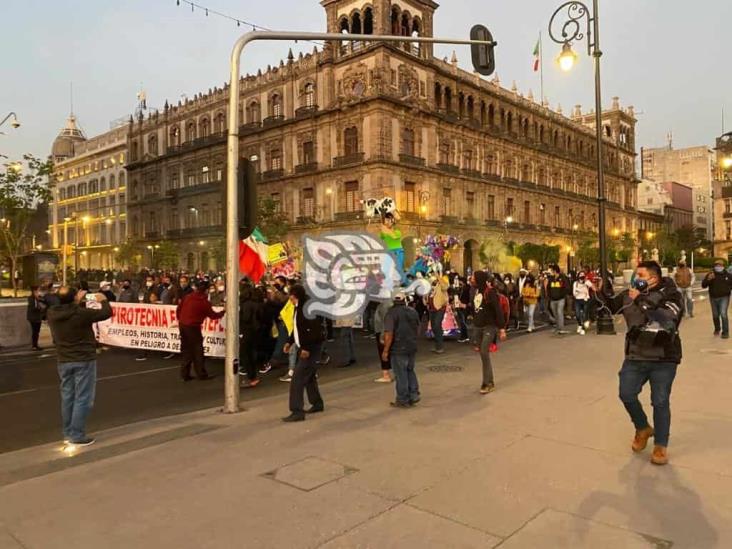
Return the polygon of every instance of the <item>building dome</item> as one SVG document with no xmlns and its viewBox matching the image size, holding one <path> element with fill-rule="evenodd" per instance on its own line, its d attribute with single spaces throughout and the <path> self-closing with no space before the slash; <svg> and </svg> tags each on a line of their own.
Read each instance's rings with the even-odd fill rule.
<svg viewBox="0 0 732 549">
<path fill-rule="evenodd" d="M 66 126 L 62 130 L 54 141 L 52 147 L 52 156 L 55 161 L 63 160 L 74 156 L 75 150 L 78 143 L 86 141 L 86 138 L 82 130 L 77 126 L 75 117 L 72 113 L 67 120 Z"/>
</svg>

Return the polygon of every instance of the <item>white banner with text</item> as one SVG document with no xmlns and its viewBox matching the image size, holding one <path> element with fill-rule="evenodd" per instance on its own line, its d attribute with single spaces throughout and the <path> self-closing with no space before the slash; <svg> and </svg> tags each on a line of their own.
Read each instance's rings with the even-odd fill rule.
<svg viewBox="0 0 732 549">
<path fill-rule="evenodd" d="M 113 316 L 108 320 L 97 324 L 97 336 L 100 343 L 112 346 L 170 353 L 180 353 L 180 338 L 175 306 L 111 302 Z M 215 320 L 206 319 L 201 327 L 204 340 L 204 355 L 212 357 L 225 357 L 225 318 Z"/>
</svg>

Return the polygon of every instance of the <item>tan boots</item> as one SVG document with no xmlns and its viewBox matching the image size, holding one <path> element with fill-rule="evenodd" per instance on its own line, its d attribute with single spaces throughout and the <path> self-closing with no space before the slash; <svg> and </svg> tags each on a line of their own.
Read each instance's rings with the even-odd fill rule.
<svg viewBox="0 0 732 549">
<path fill-rule="evenodd" d="M 654 429 L 650 426 L 640 430 L 637 430 L 631 446 L 633 451 L 637 453 L 642 451 L 646 448 L 650 437 L 654 436 Z M 659 445 L 655 445 L 650 459 L 653 464 L 658 465 L 666 465 L 668 462 L 667 448 Z"/>
</svg>

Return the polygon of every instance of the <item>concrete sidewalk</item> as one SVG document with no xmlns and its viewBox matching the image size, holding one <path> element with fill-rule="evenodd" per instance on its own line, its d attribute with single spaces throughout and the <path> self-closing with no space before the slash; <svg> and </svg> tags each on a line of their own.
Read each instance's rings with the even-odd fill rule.
<svg viewBox="0 0 732 549">
<path fill-rule="evenodd" d="M 697 318 L 683 324 L 686 359 L 674 385 L 670 466 L 651 466 L 648 451 L 636 456 L 629 449 L 633 428 L 617 398 L 617 374 L 622 358 L 622 336 L 554 336 L 545 332 L 506 343 L 494 357 L 498 391 L 480 397 L 480 358 L 467 346 L 452 345 L 442 357 L 423 352 L 417 358 L 423 401 L 411 410 L 390 409 L 394 388 L 371 382 L 378 372 L 323 386 L 327 411 L 298 424 L 284 424 L 278 419 L 288 412 L 283 397 L 261 400 L 241 414 L 226 417 L 213 410 L 138 424 L 97 434 L 100 442 L 74 457 L 64 457 L 54 445 L 0 455 L 0 548 L 77 548 L 433 548 L 482 547 L 523 548 L 707 548 L 732 546 L 732 412 L 730 408 L 732 345 L 713 337 L 707 307 L 699 306 Z"/>
</svg>

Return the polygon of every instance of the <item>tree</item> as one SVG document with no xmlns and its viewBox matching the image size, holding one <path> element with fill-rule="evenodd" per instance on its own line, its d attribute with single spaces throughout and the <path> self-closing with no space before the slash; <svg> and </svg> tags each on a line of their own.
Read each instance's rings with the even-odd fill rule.
<svg viewBox="0 0 732 549">
<path fill-rule="evenodd" d="M 535 261 L 540 267 L 559 262 L 560 250 L 560 246 L 557 245 L 553 246 L 545 244 L 525 243 L 515 248 L 515 255 L 521 259 L 525 266 L 530 261 Z"/>
<path fill-rule="evenodd" d="M 261 232 L 270 243 L 278 242 L 282 240 L 289 230 L 289 223 L 286 216 L 281 210 L 279 202 L 272 199 L 271 197 L 266 196 L 259 199 L 258 218 L 258 226 Z"/>
<path fill-rule="evenodd" d="M 218 239 L 214 241 L 211 247 L 211 251 L 216 265 L 216 269 L 220 271 L 224 271 L 226 264 L 226 243 L 225 239 Z"/>
<path fill-rule="evenodd" d="M 164 269 L 177 269 L 179 263 L 180 253 L 179 249 L 175 244 L 169 241 L 163 241 L 155 248 L 154 261 L 154 267 Z"/>
<path fill-rule="evenodd" d="M 579 265 L 592 267 L 599 264 L 599 260 L 600 256 L 596 238 L 588 236 L 582 239 L 580 242 L 575 255 Z"/>
<path fill-rule="evenodd" d="M 0 219 L 0 251 L 10 265 L 12 285 L 15 297 L 17 295 L 17 283 L 14 274 L 17 269 L 20 256 L 28 249 L 29 227 L 32 218 L 37 207 L 50 199 L 49 178 L 53 170 L 53 164 L 51 160 L 41 160 L 27 153 L 23 158 L 25 169 L 20 162 L 12 162 L 5 165 L 6 169 L 4 173 L 0 173 L 0 211 L 2 215 Z"/>
<path fill-rule="evenodd" d="M 143 257 L 142 248 L 139 242 L 130 239 L 119 246 L 116 255 L 116 260 L 124 266 L 135 270 L 139 267 Z"/>
<path fill-rule="evenodd" d="M 675 231 L 674 236 L 678 248 L 689 253 L 700 248 L 711 248 L 711 242 L 707 239 L 705 229 L 697 227 L 696 228 L 690 225 L 686 225 L 681 227 Z"/>
</svg>

